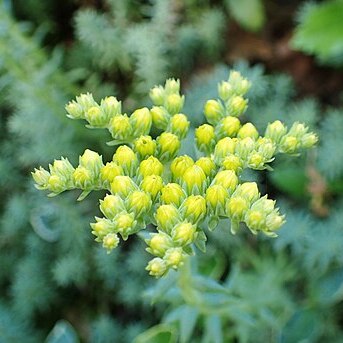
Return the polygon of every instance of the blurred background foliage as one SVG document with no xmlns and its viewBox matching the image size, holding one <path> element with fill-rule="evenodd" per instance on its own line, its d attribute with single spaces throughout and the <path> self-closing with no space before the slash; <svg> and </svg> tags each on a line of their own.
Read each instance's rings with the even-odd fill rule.
<svg viewBox="0 0 343 343">
<path fill-rule="evenodd" d="M 342 71 L 343 45 L 343 4 L 341 0 L 332 0 L 308 3 L 304 1 L 221 0 L 181 1 L 98 0 L 38 1 L 0 0 L 0 186 L 0 342 L 203 342 L 342 342 L 343 256 L 343 149 Z M 80 92 L 91 91 L 97 99 L 106 95 L 115 95 L 122 99 L 127 110 L 149 103 L 145 94 L 149 88 L 171 76 L 181 78 L 186 96 L 185 114 L 189 115 L 193 129 L 203 122 L 202 108 L 206 100 L 216 96 L 216 83 L 228 77 L 230 68 L 238 69 L 253 82 L 246 117 L 262 131 L 270 120 L 279 119 L 285 122 L 304 121 L 320 135 L 319 147 L 299 159 L 279 159 L 273 163 L 274 172 L 260 176 L 262 191 L 277 199 L 283 212 L 287 214 L 287 221 L 276 240 L 253 237 L 243 232 L 233 237 L 225 224 L 210 235 L 207 254 L 198 253 L 181 273 L 172 273 L 158 281 L 150 278 L 144 269 L 148 256 L 137 237 L 109 255 L 93 241 L 88 224 L 97 211 L 97 194 L 80 203 L 75 203 L 78 194 L 73 193 L 49 200 L 34 188 L 29 173 L 37 165 L 47 166 L 55 157 L 68 156 L 73 163 L 86 147 L 99 151 L 107 160 L 114 151 L 104 144 L 104 132 L 85 130 L 81 123 L 66 119 L 63 105 Z M 191 138 L 186 141 L 183 153 L 196 154 Z M 292 50 L 297 49 L 313 57 Z"/>
</svg>

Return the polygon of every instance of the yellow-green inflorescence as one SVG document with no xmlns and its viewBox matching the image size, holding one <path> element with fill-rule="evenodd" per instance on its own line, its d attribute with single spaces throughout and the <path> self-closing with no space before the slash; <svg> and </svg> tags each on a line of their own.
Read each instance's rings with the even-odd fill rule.
<svg viewBox="0 0 343 343">
<path fill-rule="evenodd" d="M 105 164 L 99 154 L 87 149 L 79 159 L 79 165 L 75 167 L 65 158 L 56 161 L 46 170 L 41 167 L 32 173 L 38 189 L 50 191 L 50 197 L 75 188 L 82 190 L 79 201 L 93 190 L 107 190 L 108 194 L 99 202 L 103 217 L 96 217 L 91 227 L 96 240 L 109 252 L 118 246 L 121 237 L 125 241 L 130 235 L 143 231 L 148 253 L 155 256 L 148 264 L 147 269 L 151 275 L 159 277 L 181 266 L 188 255 L 193 254 L 194 245 L 202 249 L 206 240 L 206 228 L 213 230 L 221 219 L 229 218 L 231 222 L 231 232 L 235 235 L 242 221 L 253 234 L 262 233 L 273 237 L 285 221 L 272 199 L 261 195 L 255 182 L 242 182 L 241 172 L 247 168 L 258 170 L 267 169 L 278 153 L 297 154 L 300 150 L 312 147 L 317 141 L 317 136 L 309 131 L 304 124 L 296 122 L 289 129 L 279 120 L 269 123 L 262 136 L 252 123 L 242 123 L 239 118 L 247 110 L 248 101 L 245 97 L 251 83 L 235 71 L 231 71 L 229 79 L 218 84 L 219 99 L 209 99 L 204 105 L 204 113 L 208 123 L 202 125 L 195 130 L 195 143 L 202 157 L 196 160 L 186 155 L 178 156 L 181 140 L 188 134 L 189 122 L 182 110 L 185 98 L 180 93 L 180 82 L 171 78 L 162 86 L 155 87 L 149 92 L 154 107 L 137 109 L 130 116 L 122 112 L 121 102 L 112 96 L 105 98 L 98 104 L 89 93 L 81 95 L 65 106 L 70 118 L 87 120 L 89 128 L 106 128 L 112 137 L 108 145 L 119 145 L 110 161 Z M 160 131 L 160 136 L 152 137 L 150 133 L 152 127 Z M 156 227 L 153 233 L 146 227 Z"/>
</svg>

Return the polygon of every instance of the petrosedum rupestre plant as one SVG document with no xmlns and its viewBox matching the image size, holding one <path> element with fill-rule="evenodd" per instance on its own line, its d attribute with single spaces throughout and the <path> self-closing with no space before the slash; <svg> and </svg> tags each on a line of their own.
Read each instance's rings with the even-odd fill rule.
<svg viewBox="0 0 343 343">
<path fill-rule="evenodd" d="M 312 147 L 317 141 L 316 134 L 308 132 L 306 125 L 296 122 L 288 130 L 281 121 L 269 123 L 262 137 L 252 123 L 242 124 L 239 118 L 247 109 L 249 101 L 243 97 L 250 88 L 250 82 L 233 70 L 227 80 L 218 85 L 219 99 L 206 101 L 204 113 L 208 123 L 197 128 L 195 132 L 196 147 L 204 155 L 195 161 L 188 155 L 177 156 L 182 140 L 187 134 L 190 125 L 186 115 L 181 113 L 185 98 L 180 93 L 180 82 L 173 79 L 167 80 L 164 87 L 158 86 L 151 89 L 150 96 L 154 105 L 150 110 L 146 107 L 138 109 L 129 116 L 122 113 L 121 102 L 112 96 L 104 98 L 99 105 L 90 94 L 82 94 L 65 106 L 71 119 L 85 119 L 88 123 L 87 127 L 108 129 L 113 139 L 108 145 L 119 145 L 110 161 L 105 164 L 99 154 L 87 149 L 79 159 L 79 166 L 73 167 L 66 157 L 54 161 L 47 171 L 41 167 L 32 173 L 37 189 L 50 191 L 49 197 L 65 191 L 78 188 L 83 191 L 77 200 L 81 200 L 93 190 L 107 190 L 108 194 L 100 202 L 100 209 L 104 217 L 96 217 L 91 226 L 97 241 L 109 252 L 118 245 L 120 238 L 127 240 L 130 235 L 140 232 L 145 239 L 148 252 L 155 256 L 146 268 L 152 276 L 159 277 L 167 273 L 169 269 L 176 269 L 182 265 L 187 256 L 193 254 L 194 246 L 205 252 L 206 229 L 214 230 L 221 219 L 229 218 L 231 222 L 231 232 L 235 235 L 242 221 L 253 234 L 260 232 L 273 237 L 285 221 L 275 204 L 267 195 L 261 196 L 256 182 L 241 182 L 242 171 L 247 168 L 258 170 L 270 169 L 269 164 L 277 153 L 297 154 L 301 149 Z M 149 135 L 152 126 L 161 131 L 156 139 Z"/>
</svg>

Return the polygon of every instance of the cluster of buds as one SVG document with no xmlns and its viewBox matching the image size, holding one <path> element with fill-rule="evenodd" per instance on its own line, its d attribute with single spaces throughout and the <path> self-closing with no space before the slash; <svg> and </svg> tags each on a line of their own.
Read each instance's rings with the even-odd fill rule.
<svg viewBox="0 0 343 343">
<path fill-rule="evenodd" d="M 154 256 L 146 268 L 152 276 L 160 277 L 170 270 L 179 268 L 187 257 L 194 253 L 194 247 L 204 250 L 207 229 L 214 230 L 221 219 L 229 218 L 231 222 L 231 233 L 236 234 L 242 222 L 254 234 L 261 232 L 268 236 L 275 237 L 277 231 L 285 221 L 274 201 L 261 195 L 255 182 L 242 182 L 241 173 L 246 168 L 261 170 L 268 168 L 277 153 L 297 154 L 301 149 L 313 147 L 318 138 L 303 124 L 295 122 L 289 130 L 279 121 L 268 124 L 263 137 L 252 123 L 242 123 L 238 117 L 246 111 L 248 102 L 244 97 L 250 87 L 250 83 L 236 71 L 230 73 L 229 79 L 220 83 L 218 87 L 219 99 L 206 101 L 204 113 L 208 122 L 195 130 L 195 144 L 203 155 L 196 161 L 187 155 L 177 156 L 183 138 L 187 135 L 189 124 L 187 116 L 181 113 L 185 97 L 180 94 L 180 82 L 173 79 L 166 80 L 165 86 L 156 86 L 149 93 L 154 105 L 151 109 L 143 108 L 134 111 L 130 117 L 122 113 L 121 104 L 115 97 L 107 97 L 97 104 L 91 94 L 82 94 L 66 106 L 69 118 L 88 120 L 89 126 L 108 129 L 114 139 L 109 145 L 119 144 L 111 160 L 105 164 L 99 154 L 87 149 L 79 160 L 79 164 L 75 169 L 67 159 L 56 160 L 47 171 L 41 167 L 32 173 L 38 189 L 50 191 L 50 195 L 56 195 L 64 191 L 77 188 L 82 190 L 80 201 L 92 190 L 105 190 L 109 193 L 99 202 L 103 217 L 96 217 L 91 226 L 95 239 L 109 252 L 119 244 L 120 237 L 125 241 L 130 235 L 141 232 L 147 245 L 147 251 Z M 161 131 L 158 137 L 150 135 L 152 126 Z M 157 228 L 155 232 L 143 232 L 151 223 Z"/>
</svg>

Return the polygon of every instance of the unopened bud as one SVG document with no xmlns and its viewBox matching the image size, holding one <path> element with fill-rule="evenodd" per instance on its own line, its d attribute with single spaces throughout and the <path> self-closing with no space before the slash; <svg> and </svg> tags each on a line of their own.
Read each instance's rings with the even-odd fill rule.
<svg viewBox="0 0 343 343">
<path fill-rule="evenodd" d="M 155 233 L 151 234 L 151 238 L 145 241 L 149 246 L 146 250 L 150 253 L 156 256 L 163 257 L 166 251 L 173 246 L 173 242 L 170 236 L 163 232 L 158 232 L 160 233 Z"/>
<path fill-rule="evenodd" d="M 169 114 L 164 107 L 160 107 L 154 106 L 150 111 L 150 112 L 152 116 L 152 122 L 155 127 L 159 129 L 165 130 L 167 127 L 170 119 L 170 115 Z"/>
<path fill-rule="evenodd" d="M 105 217 L 112 220 L 117 214 L 121 212 L 125 209 L 123 200 L 117 195 L 111 195 L 107 194 L 103 200 L 100 200 L 100 208 L 101 212 L 105 215 Z"/>
<path fill-rule="evenodd" d="M 279 143 L 282 137 L 286 134 L 287 130 L 287 129 L 281 121 L 277 120 L 273 122 L 268 124 L 268 125 L 265 132 L 265 136 L 266 138 L 270 138 L 274 143 Z"/>
<path fill-rule="evenodd" d="M 218 141 L 218 142 L 215 147 L 214 154 L 215 163 L 220 164 L 225 157 L 230 154 L 233 154 L 235 151 L 236 143 L 237 145 L 236 140 L 228 137 L 225 137 Z"/>
<path fill-rule="evenodd" d="M 206 184 L 206 175 L 200 166 L 194 165 L 188 168 L 187 168 L 181 178 L 183 182 L 186 187 L 188 194 L 190 194 L 194 192 L 199 194 L 203 191 Z"/>
<path fill-rule="evenodd" d="M 170 132 L 178 136 L 180 138 L 178 139 L 183 139 L 187 134 L 189 127 L 190 123 L 187 119 L 187 117 L 183 114 L 179 113 L 172 116 L 172 117 L 169 124 L 169 128 Z"/>
<path fill-rule="evenodd" d="M 169 183 L 161 189 L 161 201 L 165 204 L 174 204 L 177 206 L 179 206 L 185 195 L 184 192 L 179 184 L 175 183 Z"/>
<path fill-rule="evenodd" d="M 211 210 L 212 213 L 218 214 L 222 214 L 222 213 L 224 209 L 226 200 L 228 197 L 228 193 L 226 188 L 225 188 L 221 185 L 212 185 L 207 189 L 206 194 L 206 201 L 208 206 Z"/>
<path fill-rule="evenodd" d="M 91 126 L 98 127 L 103 127 L 107 125 L 109 121 L 109 117 L 108 119 L 105 114 L 102 111 L 101 107 L 97 106 L 92 106 L 94 107 L 90 107 L 85 114 L 85 118 L 89 123 Z"/>
<path fill-rule="evenodd" d="M 164 275 L 167 270 L 167 266 L 165 261 L 163 259 L 156 257 L 158 258 L 155 258 L 150 261 L 149 262 L 146 268 L 147 271 L 149 271 L 149 275 L 157 277 L 160 277 Z"/>
<path fill-rule="evenodd" d="M 119 238 L 117 234 L 115 233 L 108 233 L 103 239 L 103 246 L 107 251 L 109 253 L 115 248 L 118 246 L 119 242 Z"/>
<path fill-rule="evenodd" d="M 149 175 L 143 179 L 141 184 L 140 186 L 143 190 L 151 195 L 152 199 L 155 199 L 163 187 L 163 181 L 161 177 L 157 175 Z"/>
<path fill-rule="evenodd" d="M 231 195 L 234 190 L 235 190 L 238 184 L 238 178 L 234 171 L 230 170 L 223 170 L 219 172 L 218 172 L 214 179 L 214 184 L 223 186 L 224 188 L 228 190 Z"/>
<path fill-rule="evenodd" d="M 98 175 L 100 171 L 103 166 L 102 157 L 97 153 L 88 149 L 86 149 L 83 155 L 79 157 L 79 162 L 80 166 L 84 167 L 93 173 L 93 175 Z"/>
<path fill-rule="evenodd" d="M 172 231 L 172 235 L 173 241 L 174 241 L 182 246 L 184 246 L 190 244 L 195 240 L 196 234 L 196 226 L 188 222 L 183 222 L 174 227 Z"/>
<path fill-rule="evenodd" d="M 119 175 L 121 175 L 123 174 L 123 170 L 122 169 L 117 163 L 113 162 L 107 162 L 106 165 L 101 168 L 100 173 L 101 179 L 107 188 L 112 181 L 113 183 L 114 178 Z"/>
<path fill-rule="evenodd" d="M 142 135 L 146 135 L 149 134 L 152 122 L 152 116 L 148 108 L 147 109 L 146 107 L 135 110 L 130 117 L 130 123 L 132 127 L 134 137 L 138 137 Z"/>
<path fill-rule="evenodd" d="M 216 166 L 212 159 L 209 157 L 202 157 L 196 161 L 195 164 L 196 165 L 200 167 L 204 172 L 206 176 L 209 176 L 215 172 L 216 168 Z"/>
<path fill-rule="evenodd" d="M 170 267 L 174 269 L 176 269 L 182 265 L 184 261 L 186 256 L 182 248 L 178 247 L 176 248 L 171 248 L 167 250 L 164 256 L 164 260 L 166 263 L 168 267 Z"/>
<path fill-rule="evenodd" d="M 312 148 L 318 141 L 318 136 L 313 133 L 306 133 L 301 139 L 300 143 L 302 148 Z"/>
<path fill-rule="evenodd" d="M 232 87 L 230 83 L 226 81 L 222 81 L 222 82 L 218 84 L 218 92 L 219 96 L 223 101 L 227 101 L 234 93 L 233 87 Z"/>
<path fill-rule="evenodd" d="M 229 154 L 229 155 L 225 157 L 222 163 L 222 166 L 227 170 L 231 170 L 238 174 L 242 171 L 243 167 L 242 161 L 241 160 L 238 156 L 231 154 Z"/>
<path fill-rule="evenodd" d="M 94 107 L 92 106 L 97 106 L 97 104 L 94 99 L 92 95 L 93 94 L 87 93 L 85 94 L 80 94 L 80 95 L 76 97 L 76 101 L 82 108 L 84 112 L 87 112 L 89 108 Z"/>
<path fill-rule="evenodd" d="M 216 125 L 224 115 L 224 108 L 220 102 L 216 100 L 208 100 L 205 105 L 204 109 L 204 113 L 207 120 L 210 124 Z"/>
<path fill-rule="evenodd" d="M 285 153 L 289 153 L 291 154 L 296 152 L 300 144 L 300 143 L 296 137 L 294 136 L 284 136 L 281 142 L 280 150 Z"/>
<path fill-rule="evenodd" d="M 120 167 L 121 166 L 125 173 L 132 175 L 136 172 L 136 169 L 138 165 L 138 159 L 136 155 L 133 150 L 129 147 L 125 145 L 122 145 L 117 148 L 116 152 L 113 157 L 113 161 L 117 163 Z"/>
<path fill-rule="evenodd" d="M 220 138 L 225 137 L 232 137 L 236 136 L 241 127 L 241 124 L 239 119 L 235 117 L 229 116 L 226 117 L 222 119 L 217 127 L 217 133 Z"/>
<path fill-rule="evenodd" d="M 152 156 L 150 156 L 150 157 L 140 163 L 139 170 L 140 175 L 142 175 L 144 177 L 151 175 L 159 175 L 161 176 L 163 172 L 163 164 L 156 158 Z"/>
<path fill-rule="evenodd" d="M 156 222 L 159 228 L 160 229 L 169 234 L 171 231 L 173 227 L 180 219 L 180 215 L 178 210 L 174 205 L 170 204 L 166 205 L 162 205 L 157 208 L 155 215 Z"/>
<path fill-rule="evenodd" d="M 115 195 L 116 194 L 118 194 L 124 197 L 125 197 L 131 192 L 137 189 L 137 186 L 132 179 L 128 176 L 116 176 L 110 186 L 111 186 L 111 193 Z"/>
<path fill-rule="evenodd" d="M 187 197 L 182 204 L 180 210 L 182 212 L 184 219 L 189 221 L 195 224 L 196 223 L 203 218 L 206 213 L 206 201 L 203 196 L 197 195 L 192 195 L 188 197 Z"/>
<path fill-rule="evenodd" d="M 182 156 L 176 157 L 172 162 L 170 166 L 170 169 L 172 173 L 174 179 L 177 179 L 181 177 L 188 168 L 194 165 L 194 161 L 193 160 L 190 156 L 186 155 L 184 155 Z"/>
<path fill-rule="evenodd" d="M 165 92 L 162 86 L 157 86 L 153 88 L 150 91 L 149 95 L 151 99 L 154 104 L 159 106 L 163 105 L 164 101 L 164 98 Z"/>
<path fill-rule="evenodd" d="M 73 173 L 73 180 L 74 184 L 76 187 L 84 190 L 91 189 L 92 185 L 94 184 L 95 180 L 92 176 L 92 174 L 90 170 L 84 167 L 80 166 L 78 167 L 77 167 Z"/>
<path fill-rule="evenodd" d="M 117 98 L 113 96 L 109 96 L 102 100 L 100 106 L 102 110 L 106 117 L 107 122 L 109 122 L 110 119 L 115 116 L 121 114 L 121 102 L 116 99 Z"/>
<path fill-rule="evenodd" d="M 130 121 L 126 114 L 122 115 L 117 115 L 112 118 L 109 124 L 109 130 L 113 138 L 119 140 L 129 140 L 132 134 L 132 125 L 131 127 Z"/>
<path fill-rule="evenodd" d="M 177 153 L 180 147 L 180 142 L 179 138 L 175 135 L 171 133 L 167 132 L 163 132 L 157 139 L 157 152 L 160 159 L 167 161 L 173 158 Z"/>
<path fill-rule="evenodd" d="M 165 100 L 165 107 L 169 113 L 171 115 L 176 114 L 180 112 L 184 104 L 184 96 L 180 96 L 179 94 L 171 94 L 167 96 Z"/>
<path fill-rule="evenodd" d="M 154 154 L 156 149 L 156 144 L 155 140 L 153 140 L 151 136 L 143 135 L 136 139 L 134 143 L 134 148 L 141 158 L 145 158 L 146 157 Z"/>
<path fill-rule="evenodd" d="M 227 201 L 226 206 L 226 213 L 229 218 L 235 221 L 242 221 L 244 218 L 246 212 L 249 208 L 249 204 L 247 200 L 245 198 L 237 196 L 233 196 Z"/>
<path fill-rule="evenodd" d="M 116 227 L 116 229 L 121 235 L 123 239 L 123 240 L 127 240 L 128 236 L 132 233 L 136 224 L 136 222 L 134 218 L 134 215 L 130 213 L 122 212 L 115 217 L 114 223 Z"/>
<path fill-rule="evenodd" d="M 195 133 L 196 143 L 199 150 L 206 153 L 211 153 L 215 144 L 215 136 L 214 127 L 208 124 L 203 124 L 195 130 Z"/>
<path fill-rule="evenodd" d="M 82 106 L 73 100 L 66 105 L 65 108 L 68 113 L 68 115 L 67 116 L 72 119 L 84 119 L 84 112 Z"/>
<path fill-rule="evenodd" d="M 248 106 L 248 100 L 243 98 L 242 96 L 234 96 L 229 100 L 227 108 L 228 112 L 231 116 L 238 117 L 243 114 L 247 110 Z"/>
<path fill-rule="evenodd" d="M 178 80 L 174 79 L 170 78 L 172 79 L 167 79 L 165 85 L 165 89 L 166 93 L 171 94 L 175 93 L 179 93 L 180 89 L 180 81 L 177 79 Z"/>
<path fill-rule="evenodd" d="M 257 140 L 257 139 L 259 136 L 259 134 L 255 126 L 251 123 L 246 123 L 240 128 L 238 132 L 237 137 L 243 139 L 247 137 L 249 137 L 253 139 L 253 140 Z"/>
<path fill-rule="evenodd" d="M 142 191 L 132 191 L 134 192 L 130 193 L 127 199 L 128 210 L 134 212 L 137 217 L 149 211 L 152 203 L 150 196 L 150 195 Z"/>
<path fill-rule="evenodd" d="M 46 189 L 47 184 L 50 176 L 50 173 L 46 170 L 44 168 L 40 167 L 39 169 L 35 169 L 33 173 L 32 171 L 31 174 L 36 184 L 36 187 L 39 189 Z"/>
<path fill-rule="evenodd" d="M 96 236 L 96 241 L 100 242 L 101 241 L 102 241 L 105 236 L 110 233 L 114 230 L 114 226 L 112 222 L 106 219 L 96 217 L 96 223 L 92 223 L 90 224 L 92 228 L 92 234 Z"/>
</svg>

